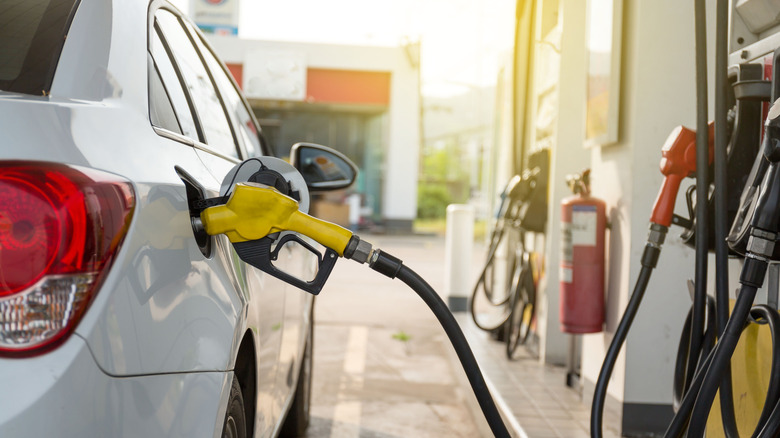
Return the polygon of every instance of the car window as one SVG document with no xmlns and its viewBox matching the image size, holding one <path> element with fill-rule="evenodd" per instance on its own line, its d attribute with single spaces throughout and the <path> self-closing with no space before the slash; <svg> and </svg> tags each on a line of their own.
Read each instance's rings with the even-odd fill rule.
<svg viewBox="0 0 780 438">
<path fill-rule="evenodd" d="M 164 86 L 163 90 L 155 89 L 153 82 L 150 87 L 150 107 L 160 100 L 165 98 L 169 98 L 176 114 L 180 131 L 173 130 L 173 132 L 180 132 L 184 135 L 194 139 L 199 139 L 198 133 L 189 104 L 174 66 L 159 34 L 159 30 L 156 26 L 151 36 L 151 55 L 157 71 Z M 152 117 L 152 123 L 156 126 L 167 129 L 173 129 L 159 121 L 156 122 Z M 166 96 L 160 96 L 159 92 L 166 93 Z"/>
<path fill-rule="evenodd" d="M 246 149 L 248 154 L 253 157 L 262 155 L 260 140 L 258 134 L 257 128 L 254 121 L 234 85 L 221 65 L 210 50 L 205 44 L 189 23 L 186 23 L 207 65 L 211 72 L 213 77 L 219 88 L 225 104 L 234 124 L 234 128 L 239 134 L 239 139 Z"/>
<path fill-rule="evenodd" d="M 216 151 L 224 155 L 236 158 L 239 157 L 232 131 L 220 99 L 208 73 L 199 55 L 177 17 L 167 10 L 159 10 L 156 15 L 162 34 L 172 53 L 193 103 L 202 129 L 203 141 Z"/>
<path fill-rule="evenodd" d="M 56 65 L 60 55 L 75 5 L 75 0 L 4 0 L 0 5 L 0 90 L 38 95 L 47 94 L 50 89 Z"/>
<path fill-rule="evenodd" d="M 149 88 L 150 104 L 149 102 L 150 119 L 153 125 L 164 128 L 175 133 L 182 134 L 181 130 L 172 105 L 166 91 L 159 72 L 150 56 L 148 64 Z"/>
</svg>

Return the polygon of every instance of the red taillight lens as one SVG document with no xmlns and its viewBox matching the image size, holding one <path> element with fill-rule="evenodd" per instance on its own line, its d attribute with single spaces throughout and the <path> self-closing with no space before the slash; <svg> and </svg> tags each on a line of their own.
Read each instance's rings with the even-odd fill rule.
<svg viewBox="0 0 780 438">
<path fill-rule="evenodd" d="M 57 251 L 62 232 L 57 216 L 57 211 L 43 192 L 28 181 L 17 179 L 15 175 L 0 175 L 0 196 L 3 200 L 3 206 L 0 212 L 0 281 L 3 291 L 0 296 L 7 295 L 28 287 L 39 279 L 52 263 Z"/>
<path fill-rule="evenodd" d="M 73 330 L 91 301 L 93 294 L 106 272 L 127 230 L 134 206 L 134 196 L 131 184 L 117 176 L 98 171 L 54 163 L 2 162 L 0 166 L 0 355 L 29 355 L 45 351 L 57 345 Z"/>
</svg>

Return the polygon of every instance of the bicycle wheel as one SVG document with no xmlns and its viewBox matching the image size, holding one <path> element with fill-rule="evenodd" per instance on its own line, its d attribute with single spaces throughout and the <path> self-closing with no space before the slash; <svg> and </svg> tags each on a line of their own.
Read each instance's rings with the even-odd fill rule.
<svg viewBox="0 0 780 438">
<path fill-rule="evenodd" d="M 514 355 L 518 346 L 525 344 L 528 338 L 535 311 L 535 298 L 536 292 L 531 265 L 527 260 L 523 260 L 521 268 L 516 278 L 516 282 L 513 286 L 510 315 L 505 326 L 507 333 L 505 337 L 506 341 L 506 355 L 510 360 L 514 359 Z"/>
</svg>

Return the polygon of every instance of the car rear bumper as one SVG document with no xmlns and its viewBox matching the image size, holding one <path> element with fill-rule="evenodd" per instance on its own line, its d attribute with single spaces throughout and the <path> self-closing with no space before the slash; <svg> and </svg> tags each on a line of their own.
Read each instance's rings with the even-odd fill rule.
<svg viewBox="0 0 780 438">
<path fill-rule="evenodd" d="M 227 396 L 232 377 L 230 372 L 185 373 L 119 377 L 109 376 L 98 368 L 83 339 L 75 335 L 54 351 L 39 357 L 20 359 L 0 359 L 0 387 L 3 395 L 0 399 L 0 436 L 9 438 L 35 436 L 80 437 L 92 436 L 111 437 L 215 437 L 221 435 Z"/>
</svg>

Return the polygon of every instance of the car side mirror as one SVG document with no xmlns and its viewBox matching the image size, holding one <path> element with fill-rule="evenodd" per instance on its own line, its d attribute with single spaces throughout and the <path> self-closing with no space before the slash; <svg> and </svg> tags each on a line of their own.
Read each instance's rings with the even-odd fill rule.
<svg viewBox="0 0 780 438">
<path fill-rule="evenodd" d="M 291 163 L 302 175 L 310 191 L 327 191 L 345 188 L 353 184 L 357 176 L 358 170 L 356 165 L 344 155 L 328 147 L 311 143 L 295 143 L 291 149 Z"/>
</svg>

